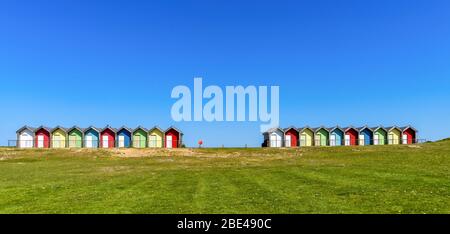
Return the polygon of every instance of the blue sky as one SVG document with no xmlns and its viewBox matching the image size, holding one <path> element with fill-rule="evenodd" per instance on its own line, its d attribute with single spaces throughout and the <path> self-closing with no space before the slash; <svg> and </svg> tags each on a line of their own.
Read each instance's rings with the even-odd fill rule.
<svg viewBox="0 0 450 234">
<path fill-rule="evenodd" d="M 280 118 L 282 126 L 359 125 L 399 125 L 412 124 L 419 129 L 420 138 L 434 140 L 450 136 L 450 1 L 244 1 L 73 1 L 19 1 L 0 1 L 0 102 L 2 109 L 0 116 L 0 145 L 7 144 L 7 139 L 15 139 L 15 130 L 23 125 L 103 126 L 107 124 L 115 126 L 159 125 L 165 128 L 173 124 L 185 131 L 185 142 L 192 146 L 201 138 L 207 146 L 259 146 L 262 140 L 258 122 L 172 122 L 169 108 L 176 101 L 170 98 L 171 89 L 177 85 L 193 86 L 193 77 L 202 76 L 204 85 L 276 85 L 280 86 Z"/>
</svg>

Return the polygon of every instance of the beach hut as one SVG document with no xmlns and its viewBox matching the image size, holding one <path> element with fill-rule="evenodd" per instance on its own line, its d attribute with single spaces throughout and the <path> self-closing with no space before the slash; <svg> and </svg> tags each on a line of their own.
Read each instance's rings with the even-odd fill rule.
<svg viewBox="0 0 450 234">
<path fill-rule="evenodd" d="M 98 148 L 99 142 L 99 140 L 100 130 L 92 126 L 89 127 L 84 130 L 84 147 L 87 148 Z"/>
<path fill-rule="evenodd" d="M 165 132 L 165 147 L 168 148 L 176 148 L 180 147 L 182 143 L 182 139 L 183 133 L 179 130 L 176 128 L 172 126 L 173 127 L 169 127 Z"/>
<path fill-rule="evenodd" d="M 281 147 L 283 146 L 284 132 L 281 128 L 270 128 L 265 132 L 263 133 L 264 137 L 264 141 L 266 142 L 266 146 L 271 147 Z"/>
<path fill-rule="evenodd" d="M 359 145 L 371 145 L 373 142 L 373 133 L 372 129 L 367 126 L 365 126 L 358 129 L 359 131 Z"/>
<path fill-rule="evenodd" d="M 114 148 L 116 142 L 115 142 L 117 130 L 108 125 L 100 131 L 100 147 L 103 148 Z"/>
<path fill-rule="evenodd" d="M 51 147 L 54 148 L 64 148 L 66 147 L 67 133 L 67 129 L 59 126 L 56 127 L 51 130 Z"/>
<path fill-rule="evenodd" d="M 395 126 L 391 127 L 389 127 L 387 128 L 388 134 L 388 144 L 391 145 L 396 145 L 401 143 L 401 139 L 402 131 L 401 129 Z"/>
<path fill-rule="evenodd" d="M 284 131 L 285 147 L 297 147 L 298 145 L 299 134 L 298 129 L 295 129 L 297 128 L 290 126 L 292 127 L 285 128 Z"/>
<path fill-rule="evenodd" d="M 373 141 L 374 145 L 383 145 L 387 144 L 388 140 L 387 135 L 387 131 L 384 127 L 381 126 L 373 128 Z"/>
<path fill-rule="evenodd" d="M 67 130 L 68 140 L 68 147 L 71 148 L 80 148 L 82 147 L 83 129 L 80 128 L 76 126 L 74 126 Z"/>
<path fill-rule="evenodd" d="M 416 129 L 410 126 L 405 126 L 407 127 L 402 127 L 402 144 L 412 144 L 416 143 L 417 131 Z"/>
<path fill-rule="evenodd" d="M 16 131 L 17 137 L 17 147 L 22 148 L 32 148 L 33 146 L 33 141 L 34 133 L 35 129 L 31 127 L 27 126 L 23 126 L 23 127 L 19 129 Z"/>
<path fill-rule="evenodd" d="M 338 126 L 328 129 L 329 133 L 330 133 L 329 140 L 329 145 L 332 146 L 341 146 L 344 138 L 344 130 Z"/>
<path fill-rule="evenodd" d="M 50 146 L 50 128 L 42 126 L 41 126 L 37 128 L 34 133 L 35 137 L 35 147 L 40 148 L 49 148 Z"/>
<path fill-rule="evenodd" d="M 130 129 L 124 126 L 122 126 L 122 127 L 118 129 L 117 134 L 118 141 L 117 146 L 120 148 L 127 148 L 131 146 L 131 141 L 132 129 Z"/>
<path fill-rule="evenodd" d="M 327 146 L 329 141 L 329 133 L 328 129 L 322 126 L 323 127 L 321 127 L 314 129 L 313 128 L 315 135 L 315 146 Z"/>
<path fill-rule="evenodd" d="M 148 129 L 147 129 L 143 127 L 139 126 L 133 130 L 133 133 L 132 144 L 134 148 L 145 148 L 147 145 L 147 135 Z"/>
<path fill-rule="evenodd" d="M 353 127 L 346 127 L 344 133 L 345 131 L 345 138 L 344 142 L 346 146 L 353 146 L 358 144 L 358 137 L 359 133 L 357 129 Z"/>
<path fill-rule="evenodd" d="M 313 129 L 312 129 L 308 127 L 304 127 L 304 128 L 299 129 L 300 137 L 300 146 L 313 146 L 314 133 Z"/>
<path fill-rule="evenodd" d="M 160 128 L 157 126 L 156 126 L 149 130 L 148 137 L 148 146 L 151 148 L 161 148 L 163 147 L 164 131 Z"/>
</svg>

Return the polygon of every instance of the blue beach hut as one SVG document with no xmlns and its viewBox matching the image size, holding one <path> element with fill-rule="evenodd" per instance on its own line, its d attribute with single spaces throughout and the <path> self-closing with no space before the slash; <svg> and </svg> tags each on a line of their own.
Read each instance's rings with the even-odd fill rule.
<svg viewBox="0 0 450 234">
<path fill-rule="evenodd" d="M 132 130 L 124 126 L 120 128 L 117 133 L 118 142 L 117 143 L 117 147 L 122 148 L 129 148 L 131 145 L 131 136 Z"/>
<path fill-rule="evenodd" d="M 344 130 L 338 126 L 334 127 L 329 129 L 330 135 L 330 146 L 341 146 L 343 142 L 344 136 Z"/>
<path fill-rule="evenodd" d="M 373 141 L 373 130 L 366 126 L 359 128 L 359 145 L 372 145 Z"/>
<path fill-rule="evenodd" d="M 100 130 L 94 127 L 90 126 L 84 130 L 84 147 L 87 148 L 98 148 L 99 142 L 99 138 Z"/>
</svg>

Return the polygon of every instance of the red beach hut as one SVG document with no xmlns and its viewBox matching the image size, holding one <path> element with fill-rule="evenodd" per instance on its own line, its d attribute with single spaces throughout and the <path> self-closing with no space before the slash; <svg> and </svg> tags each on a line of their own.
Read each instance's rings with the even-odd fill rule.
<svg viewBox="0 0 450 234">
<path fill-rule="evenodd" d="M 408 126 L 401 128 L 402 130 L 402 144 L 412 144 L 416 143 L 416 139 L 417 131 L 416 129 L 410 126 Z"/>
<path fill-rule="evenodd" d="M 299 132 L 298 131 L 295 127 L 292 126 L 284 129 L 285 137 L 285 147 L 297 147 L 298 145 Z"/>
<path fill-rule="evenodd" d="M 182 138 L 183 133 L 181 131 L 174 127 L 169 127 L 165 132 L 165 139 L 164 144 L 165 148 L 177 148 L 181 146 Z"/>
<path fill-rule="evenodd" d="M 358 139 L 358 130 L 353 127 L 349 127 L 345 129 L 345 141 L 344 141 L 346 146 L 352 146 L 357 145 Z"/>
<path fill-rule="evenodd" d="M 35 147 L 38 148 L 49 148 L 50 146 L 50 128 L 42 126 L 41 126 L 35 130 Z"/>
<path fill-rule="evenodd" d="M 117 130 L 113 128 L 108 125 L 103 129 L 101 130 L 100 137 L 101 138 L 100 143 L 100 147 L 103 148 L 114 148 L 115 146 L 115 142 L 116 134 Z"/>
</svg>

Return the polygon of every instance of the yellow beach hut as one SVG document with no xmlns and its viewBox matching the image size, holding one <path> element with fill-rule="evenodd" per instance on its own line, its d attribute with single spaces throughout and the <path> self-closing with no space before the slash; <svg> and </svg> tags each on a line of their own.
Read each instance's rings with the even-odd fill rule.
<svg viewBox="0 0 450 234">
<path fill-rule="evenodd" d="M 51 130 L 51 148 L 64 148 L 66 147 L 67 133 L 67 129 L 59 126 L 58 126 Z"/>
<path fill-rule="evenodd" d="M 160 128 L 157 126 L 156 126 L 149 130 L 148 135 L 148 147 L 153 148 L 162 148 L 164 144 L 163 143 L 164 135 L 164 131 Z"/>
<path fill-rule="evenodd" d="M 402 133 L 401 129 L 395 126 L 391 127 L 389 127 L 387 128 L 388 132 L 388 144 L 391 145 L 397 145 L 401 143 L 401 137 Z"/>
<path fill-rule="evenodd" d="M 301 128 L 299 129 L 300 135 L 300 146 L 313 146 L 314 134 L 314 130 L 307 126 L 303 128 Z"/>
</svg>

